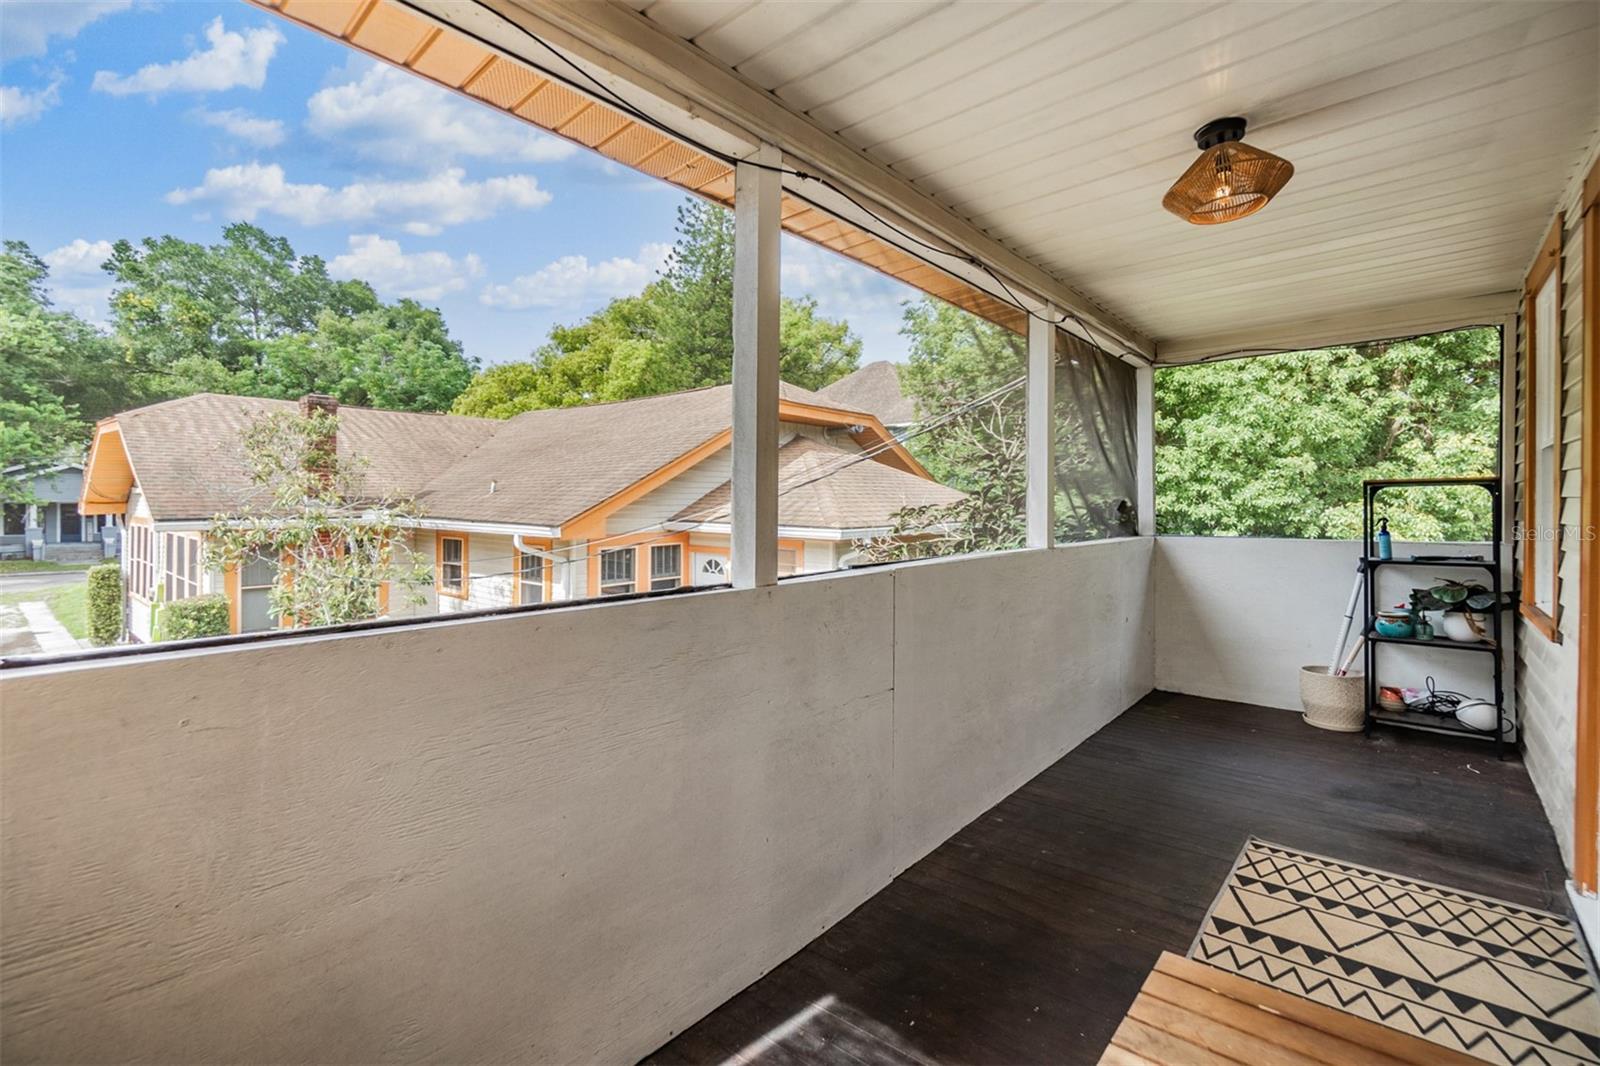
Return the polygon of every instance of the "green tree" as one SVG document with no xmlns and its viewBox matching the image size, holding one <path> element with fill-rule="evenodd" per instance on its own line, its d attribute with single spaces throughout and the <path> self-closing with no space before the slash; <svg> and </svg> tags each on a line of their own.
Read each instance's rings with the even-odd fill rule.
<svg viewBox="0 0 1600 1066">
<path fill-rule="evenodd" d="M 1483 475 L 1495 472 L 1499 419 L 1499 338 L 1495 330 L 1466 330 L 1392 343 L 1304 352 L 1161 370 L 1156 374 L 1156 467 L 1158 531 L 1169 534 L 1344 538 L 1361 534 L 1361 482 L 1367 478 Z M 1474 540 L 1489 535 L 1488 495 L 1476 490 L 1429 489 L 1386 494 L 1384 506 L 1396 535 L 1417 540 Z"/>
<path fill-rule="evenodd" d="M 690 200 L 678 209 L 678 236 L 667 271 L 637 295 L 616 299 L 577 325 L 553 327 L 549 340 L 525 363 L 504 364 L 483 370 L 456 402 L 455 413 L 505 418 L 528 410 L 623 400 L 728 383 L 732 374 L 733 216 L 725 207 Z M 819 388 L 853 371 L 859 363 L 861 343 L 845 322 L 820 316 L 814 298 L 783 299 L 780 322 L 781 375 L 785 381 L 810 389 Z"/>
<path fill-rule="evenodd" d="M 245 222 L 227 226 L 221 242 L 207 246 L 170 236 L 145 238 L 136 245 L 126 239 L 116 242 L 106 268 L 116 283 L 110 302 L 117 335 L 135 365 L 147 373 L 168 378 L 164 391 L 176 395 L 191 393 L 179 371 L 216 383 L 219 371 L 248 377 L 262 365 L 266 344 L 279 337 L 311 331 L 324 308 L 347 314 L 377 306 L 377 299 L 365 283 L 334 282 L 320 257 L 297 255 L 288 241 Z"/>
<path fill-rule="evenodd" d="M 269 596 L 273 613 L 303 626 L 331 625 L 377 617 L 384 588 L 412 603 L 422 603 L 421 589 L 431 582 L 430 566 L 408 548 L 407 524 L 422 514 L 412 500 L 396 496 L 372 497 L 362 491 L 364 458 L 341 458 L 336 447 L 339 416 L 323 412 L 273 412 L 252 422 L 242 434 L 244 460 L 251 481 L 261 492 L 255 501 L 235 512 L 215 515 L 207 533 L 212 564 L 224 567 L 241 566 L 261 557 L 283 560 Z"/>
<path fill-rule="evenodd" d="M 445 410 L 466 386 L 477 366 L 449 335 L 440 313 L 408 299 L 385 305 L 365 280 L 334 281 L 320 257 L 297 254 L 288 240 L 248 223 L 227 226 L 221 242 L 208 246 L 168 236 L 116 243 L 105 267 L 116 283 L 111 300 L 117 341 L 144 392 L 160 398 L 205 391 L 290 398 L 312 391 L 329 393 L 350 404 L 405 410 Z"/>
<path fill-rule="evenodd" d="M 291 399 L 311 392 L 326 392 L 346 404 L 394 410 L 431 411 L 447 409 L 472 379 L 475 364 L 466 357 L 459 342 L 450 337 L 440 312 L 406 299 L 395 305 L 381 305 L 346 316 L 328 308 L 319 313 L 313 329 L 274 338 L 265 344 L 253 394 Z"/>
<path fill-rule="evenodd" d="M 113 411 L 117 361 L 112 346 L 91 326 L 71 314 L 53 310 L 44 290 L 49 271 L 23 242 L 7 241 L 0 257 L 0 471 L 18 466 L 24 469 L 15 475 L 0 474 L 0 499 L 21 503 L 29 497 L 26 469 L 46 465 L 83 448 L 87 441 L 90 421 Z"/>
</svg>

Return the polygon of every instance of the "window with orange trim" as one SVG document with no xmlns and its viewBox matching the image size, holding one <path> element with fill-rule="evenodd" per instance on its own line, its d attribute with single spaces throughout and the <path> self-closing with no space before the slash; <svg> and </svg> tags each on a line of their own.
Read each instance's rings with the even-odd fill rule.
<svg viewBox="0 0 1600 1066">
<path fill-rule="evenodd" d="M 635 582 L 637 551 L 632 547 L 601 550 L 600 559 L 600 580 L 599 595 L 610 596 L 626 594 L 635 590 Z"/>
<path fill-rule="evenodd" d="M 466 570 L 467 560 L 466 541 L 464 537 L 440 535 L 437 573 L 437 589 L 440 594 L 458 597 L 466 597 Z"/>
<path fill-rule="evenodd" d="M 1534 629 L 1553 641 L 1558 641 L 1561 476 L 1562 389 L 1561 316 L 1561 249 L 1562 221 L 1558 216 L 1526 281 L 1524 303 L 1526 385 L 1521 432 L 1523 444 L 1522 559 L 1521 613 Z"/>
<path fill-rule="evenodd" d="M 678 543 L 652 545 L 650 549 L 650 591 L 658 591 L 677 588 L 683 584 L 683 546 Z"/>
</svg>

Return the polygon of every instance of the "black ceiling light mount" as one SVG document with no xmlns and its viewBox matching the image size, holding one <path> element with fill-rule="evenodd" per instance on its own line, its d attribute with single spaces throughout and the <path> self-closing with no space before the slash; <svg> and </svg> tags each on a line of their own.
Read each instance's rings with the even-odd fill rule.
<svg viewBox="0 0 1600 1066">
<path fill-rule="evenodd" d="M 1242 141 L 1247 125 L 1247 120 L 1242 117 L 1235 116 L 1212 120 L 1195 131 L 1194 138 L 1198 149 L 1202 151 L 1224 143 Z"/>
</svg>

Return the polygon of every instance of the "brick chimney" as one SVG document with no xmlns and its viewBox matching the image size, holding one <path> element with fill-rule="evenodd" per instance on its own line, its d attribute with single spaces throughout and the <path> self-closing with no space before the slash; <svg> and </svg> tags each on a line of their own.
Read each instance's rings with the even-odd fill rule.
<svg viewBox="0 0 1600 1066">
<path fill-rule="evenodd" d="M 315 411 L 321 411 L 331 415 L 338 415 L 339 403 L 335 397 L 325 394 L 309 393 L 302 396 L 298 402 L 300 414 L 304 417 L 308 417 Z"/>
<path fill-rule="evenodd" d="M 335 477 L 337 466 L 337 425 L 334 424 L 324 439 L 313 441 L 308 440 L 304 461 L 306 471 L 318 477 L 324 489 L 330 487 Z M 337 419 L 340 403 L 334 396 L 324 394 L 309 393 L 302 396 L 298 402 L 299 412 L 302 418 L 309 418 L 318 412 Z"/>
</svg>

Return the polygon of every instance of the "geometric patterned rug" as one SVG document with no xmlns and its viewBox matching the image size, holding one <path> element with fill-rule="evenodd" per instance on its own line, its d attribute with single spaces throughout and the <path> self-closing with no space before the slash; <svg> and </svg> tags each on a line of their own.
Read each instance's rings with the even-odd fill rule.
<svg viewBox="0 0 1600 1066">
<path fill-rule="evenodd" d="M 1495 1063 L 1600 1063 L 1600 1000 L 1575 931 L 1564 917 L 1250 839 L 1244 847 L 1189 951 L 1190 958 Z"/>
</svg>

